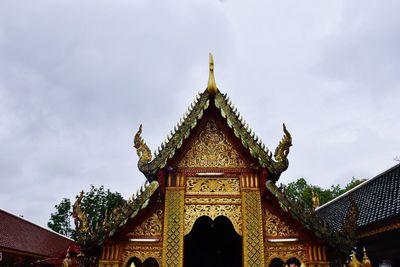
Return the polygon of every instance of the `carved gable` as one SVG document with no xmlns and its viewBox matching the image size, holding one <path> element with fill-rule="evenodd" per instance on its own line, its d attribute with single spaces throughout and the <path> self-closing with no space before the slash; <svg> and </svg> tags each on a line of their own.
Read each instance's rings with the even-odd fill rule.
<svg viewBox="0 0 400 267">
<path fill-rule="evenodd" d="M 178 166 L 182 168 L 193 167 L 218 168 L 242 168 L 247 166 L 221 129 L 219 129 L 215 121 L 211 120 L 205 124 L 203 131 L 195 139 L 191 147 L 186 153 Z"/>
<path fill-rule="evenodd" d="M 270 212 L 268 209 L 264 209 L 265 216 L 265 226 L 266 236 L 271 237 L 289 238 L 290 237 L 298 237 L 299 235 L 292 227 L 276 215 Z"/>
</svg>

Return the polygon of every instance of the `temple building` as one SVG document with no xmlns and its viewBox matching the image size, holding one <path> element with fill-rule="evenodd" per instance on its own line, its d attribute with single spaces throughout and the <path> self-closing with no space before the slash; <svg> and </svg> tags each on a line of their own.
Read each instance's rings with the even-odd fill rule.
<svg viewBox="0 0 400 267">
<path fill-rule="evenodd" d="M 40 266 L 38 265 L 53 266 L 62 262 L 70 246 L 74 245 L 74 241 L 53 231 L 37 225 L 25 219 L 0 209 L 0 266 Z"/>
<path fill-rule="evenodd" d="M 139 157 L 138 167 L 147 179 L 146 184 L 124 205 L 109 212 L 101 225 L 89 226 L 85 215 L 80 208 L 79 200 L 75 205 L 74 213 L 77 218 L 80 244 L 97 244 L 99 251 L 99 266 L 175 266 L 179 267 L 230 266 L 280 266 L 292 262 L 306 266 L 343 266 L 343 255 L 348 255 L 354 243 L 354 229 L 357 217 L 357 208 L 350 203 L 343 212 L 348 227 L 333 229 L 312 211 L 294 201 L 284 190 L 275 184 L 289 165 L 288 157 L 293 138 L 284 124 L 283 137 L 274 152 L 270 151 L 254 133 L 225 94 L 217 88 L 214 76 L 214 63 L 210 54 L 210 70 L 207 88 L 197 96 L 184 116 L 174 128 L 154 155 L 144 141 L 141 124 L 134 138 L 134 146 Z"/>
<path fill-rule="evenodd" d="M 356 203 L 359 213 L 356 228 L 356 237 L 357 241 L 356 246 L 357 257 L 360 261 L 365 255 L 365 251 L 367 251 L 368 256 L 374 266 L 400 266 L 400 171 L 400 164 L 398 164 L 376 176 L 368 180 L 351 190 L 320 207 L 316 209 L 316 213 L 333 227 L 338 230 L 346 224 L 345 211 L 352 201 Z"/>
</svg>

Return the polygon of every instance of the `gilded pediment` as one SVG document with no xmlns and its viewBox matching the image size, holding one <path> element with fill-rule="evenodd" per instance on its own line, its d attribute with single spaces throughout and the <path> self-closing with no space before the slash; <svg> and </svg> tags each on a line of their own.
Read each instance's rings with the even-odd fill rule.
<svg viewBox="0 0 400 267">
<path fill-rule="evenodd" d="M 263 212 L 265 212 L 265 226 L 266 236 L 273 237 L 297 237 L 298 233 L 288 224 L 279 217 L 274 214 L 270 212 L 267 209 Z"/>
<path fill-rule="evenodd" d="M 211 120 L 206 123 L 204 128 L 200 134 L 196 138 L 190 148 L 186 153 L 178 165 L 178 167 L 185 168 L 189 167 L 218 168 L 239 168 L 248 167 L 244 161 L 221 129 L 219 129 L 215 121 Z"/>
</svg>

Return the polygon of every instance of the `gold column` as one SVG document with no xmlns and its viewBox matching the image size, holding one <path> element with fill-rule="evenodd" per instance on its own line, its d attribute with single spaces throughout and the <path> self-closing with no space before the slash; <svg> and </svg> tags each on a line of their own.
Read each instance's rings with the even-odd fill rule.
<svg viewBox="0 0 400 267">
<path fill-rule="evenodd" d="M 260 191 L 258 187 L 258 177 L 255 175 L 246 175 L 241 177 L 242 195 L 242 211 L 243 233 L 243 266 L 247 267 L 261 267 L 265 266 L 264 257 L 263 229 L 262 226 L 262 217 L 261 200 Z"/>
<path fill-rule="evenodd" d="M 122 245 L 109 243 L 110 244 L 103 244 L 101 260 L 99 260 L 99 267 L 119 267 L 120 262 L 119 259 L 121 252 L 121 246 Z"/>
<path fill-rule="evenodd" d="M 163 267 L 183 267 L 183 256 L 184 224 L 184 177 L 178 175 L 173 182 L 171 176 L 168 177 L 167 185 L 171 187 L 166 187 L 165 200 L 164 229 L 163 240 L 162 263 Z"/>
</svg>

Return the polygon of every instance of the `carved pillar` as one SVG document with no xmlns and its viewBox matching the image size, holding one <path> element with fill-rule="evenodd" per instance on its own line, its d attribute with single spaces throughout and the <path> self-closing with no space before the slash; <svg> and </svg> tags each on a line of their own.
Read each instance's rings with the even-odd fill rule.
<svg viewBox="0 0 400 267">
<path fill-rule="evenodd" d="M 171 174 L 168 178 L 165 196 L 165 203 L 164 226 L 163 242 L 162 263 L 162 267 L 183 267 L 183 247 L 184 233 L 183 235 L 184 227 L 184 177 L 180 175 L 172 178 Z"/>
<path fill-rule="evenodd" d="M 258 267 L 265 266 L 264 259 L 264 244 L 263 239 L 262 216 L 261 200 L 260 191 L 258 187 L 258 177 L 255 175 L 245 175 L 241 177 L 242 197 L 242 211 L 243 233 L 243 267 Z"/>
<path fill-rule="evenodd" d="M 109 244 L 104 244 L 102 250 L 102 255 L 100 260 L 99 261 L 99 267 L 119 267 L 120 261 L 119 262 L 121 252 L 123 250 L 121 245 L 117 244 L 107 243 Z"/>
</svg>

